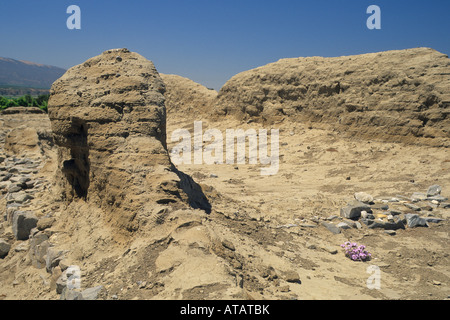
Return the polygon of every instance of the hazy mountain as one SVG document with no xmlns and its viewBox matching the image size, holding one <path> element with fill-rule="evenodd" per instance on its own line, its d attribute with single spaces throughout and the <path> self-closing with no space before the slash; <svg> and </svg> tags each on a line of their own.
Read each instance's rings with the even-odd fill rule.
<svg viewBox="0 0 450 320">
<path fill-rule="evenodd" d="M 49 89 L 54 81 L 56 80 L 64 74 L 66 70 L 54 66 L 44 65 L 26 61 L 21 61 L 8 58 L 4 58 L 0 57 L 0 86 L 4 87 L 7 86 L 16 86 L 36 88 Z"/>
</svg>

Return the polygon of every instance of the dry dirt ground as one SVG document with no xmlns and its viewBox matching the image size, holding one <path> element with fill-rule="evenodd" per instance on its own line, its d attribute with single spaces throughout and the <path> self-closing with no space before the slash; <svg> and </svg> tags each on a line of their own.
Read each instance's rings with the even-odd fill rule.
<svg viewBox="0 0 450 320">
<path fill-rule="evenodd" d="M 177 167 L 199 183 L 212 205 L 212 213 L 203 216 L 203 226 L 214 229 L 218 237 L 231 243 L 234 267 L 242 272 L 236 278 L 243 290 L 229 295 L 239 299 L 448 299 L 450 295 L 449 219 L 450 209 L 434 209 L 429 215 L 444 218 L 443 222 L 429 224 L 428 228 L 407 228 L 389 236 L 383 229 L 351 228 L 334 235 L 320 223 L 335 214 L 334 224 L 340 221 L 339 211 L 357 192 L 364 191 L 378 198 L 398 195 L 409 196 L 414 192 L 425 192 L 430 185 L 438 184 L 442 186 L 442 195 L 450 197 L 450 149 L 438 148 L 344 138 L 336 131 L 317 128 L 308 124 L 280 122 L 271 127 L 280 130 L 280 165 L 278 173 L 272 176 L 260 176 L 261 165 L 228 165 L 182 164 Z M 154 282 L 151 273 L 159 252 L 164 249 L 165 243 L 156 244 L 147 251 L 137 251 L 102 246 L 101 228 L 94 230 L 102 220 L 93 216 L 90 221 L 80 221 L 73 225 L 81 230 L 86 230 L 86 224 L 93 223 L 89 233 L 80 235 L 80 247 L 91 246 L 83 258 L 83 282 L 86 286 L 105 285 L 107 291 L 99 297 L 105 299 L 202 299 L 206 294 L 218 300 L 224 297 L 213 295 L 223 284 L 198 287 L 176 294 L 166 296 L 160 287 L 170 288 L 172 282 L 189 280 L 189 276 L 179 271 L 161 270 L 172 274 L 170 279 L 161 284 L 161 276 Z M 19 241 L 14 244 L 10 256 L 0 261 L 0 299 L 60 299 L 55 290 L 55 279 L 43 269 L 36 269 L 27 262 L 27 253 L 18 249 Z M 355 262 L 345 257 L 341 246 L 346 240 L 366 245 L 373 258 L 367 262 Z M 262 125 L 254 123 L 239 123 L 229 117 L 217 122 L 203 121 L 203 129 L 216 128 L 225 134 L 226 129 L 258 129 Z M 43 213 L 50 208 L 63 213 L 64 205 L 50 203 L 52 189 L 50 185 L 32 200 L 32 208 Z M 193 118 L 173 115 L 168 115 L 168 150 L 176 144 L 169 139 L 174 129 L 186 128 L 193 132 Z M 51 180 L 55 169 L 55 155 L 49 149 L 36 176 Z M 380 288 L 370 289 L 367 284 L 372 265 L 380 267 Z M 1 115 L 2 130 L 9 131 L 12 123 L 21 123 L 27 116 L 17 114 L 15 120 Z M 298 272 L 299 280 L 287 281 L 290 271 Z M 129 277 L 113 282 L 114 274 L 128 273 Z M 406 212 L 405 207 L 398 203 L 391 206 Z M 8 227 L 4 224 L 1 230 L 2 234 L 8 234 Z M 147 282 L 143 291 L 141 284 L 144 278 Z M 0 205 L 4 208 L 6 200 L 0 199 Z M 199 264 L 199 273 L 204 271 Z"/>
<path fill-rule="evenodd" d="M 430 228 L 417 228 L 398 230 L 393 237 L 380 229 L 345 229 L 339 234 L 333 234 L 320 224 L 316 227 L 308 227 L 308 222 L 322 220 L 334 215 L 339 216 L 339 209 L 352 199 L 355 192 L 366 192 L 379 199 L 400 195 L 409 196 L 414 192 L 425 192 L 430 185 L 441 184 L 443 196 L 450 194 L 450 153 L 448 149 L 379 142 L 342 137 L 339 132 L 315 128 L 309 124 L 289 123 L 280 122 L 268 129 L 280 129 L 280 164 L 278 174 L 271 176 L 260 176 L 261 165 L 196 165 L 178 165 L 180 169 L 219 194 L 221 199 L 215 203 L 215 209 L 231 217 L 246 213 L 264 227 L 265 232 L 255 232 L 254 237 L 259 246 L 280 256 L 288 257 L 298 268 L 302 284 L 290 289 L 299 299 L 445 299 L 450 295 L 449 226 L 450 209 L 437 209 L 429 215 L 445 218 L 445 223 L 429 224 Z M 350 241 L 366 245 L 374 258 L 368 262 L 353 262 L 345 258 L 339 244 Z M 257 129 L 263 126 L 254 123 L 244 124 L 229 119 L 218 123 L 203 122 L 203 130 L 217 127 L 225 136 L 226 129 Z M 371 275 L 367 269 L 371 265 L 378 265 L 381 271 L 381 289 L 367 289 L 367 280 Z M 193 132 L 193 120 L 179 119 L 169 122 L 168 141 L 174 128 L 186 128 Z M 270 265 L 277 262 L 264 259 L 265 254 L 255 255 L 255 264 Z M 236 223 L 237 233 L 248 232 L 246 224 Z M 401 204 L 390 205 L 406 212 Z"/>
</svg>

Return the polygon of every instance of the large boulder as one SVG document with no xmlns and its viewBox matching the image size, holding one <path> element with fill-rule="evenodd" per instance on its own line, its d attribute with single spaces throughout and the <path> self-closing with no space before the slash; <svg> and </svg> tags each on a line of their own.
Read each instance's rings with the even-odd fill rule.
<svg viewBox="0 0 450 320">
<path fill-rule="evenodd" d="M 62 197 L 69 202 L 79 198 L 96 204 L 107 212 L 109 221 L 128 230 L 134 230 L 139 227 L 136 217 L 149 211 L 155 203 L 173 204 L 189 202 L 195 206 L 200 207 L 208 202 L 201 193 L 192 195 L 184 186 L 191 187 L 194 183 L 182 183 L 189 178 L 177 171 L 171 163 L 166 145 L 166 129 L 165 86 L 153 63 L 142 56 L 126 49 L 113 49 L 70 69 L 52 85 L 48 108 L 55 143 L 58 148 L 58 170 L 56 180 L 61 190 Z"/>
<path fill-rule="evenodd" d="M 272 123 L 285 119 L 312 124 L 317 127 L 331 128 L 353 136 L 364 137 L 386 141 L 399 141 L 409 143 L 424 143 L 436 146 L 450 146 L 450 94 L 450 61 L 448 56 L 429 48 L 416 48 L 350 56 L 329 58 L 315 57 L 282 59 L 273 63 L 235 75 L 220 89 L 215 106 L 216 112 L 221 115 L 233 115 L 239 118 Z"/>
</svg>

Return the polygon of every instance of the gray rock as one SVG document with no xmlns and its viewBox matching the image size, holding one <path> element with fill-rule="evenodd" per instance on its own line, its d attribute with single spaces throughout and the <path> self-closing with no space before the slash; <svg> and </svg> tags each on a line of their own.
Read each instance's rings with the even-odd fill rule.
<svg viewBox="0 0 450 320">
<path fill-rule="evenodd" d="M 350 229 L 351 227 L 350 225 L 345 222 L 341 222 L 337 224 L 337 227 L 341 229 Z"/>
<path fill-rule="evenodd" d="M 427 195 L 428 197 L 433 196 L 440 195 L 440 194 L 442 190 L 442 188 L 438 185 L 433 185 L 429 187 L 427 191 Z"/>
<path fill-rule="evenodd" d="M 375 218 L 375 216 L 371 213 L 367 213 L 366 211 L 362 211 L 361 213 L 361 217 L 365 219 L 369 219 L 374 220 Z"/>
<path fill-rule="evenodd" d="M 372 229 L 376 228 L 380 228 L 386 230 L 392 230 L 405 229 L 405 227 L 402 221 L 400 220 L 399 220 L 396 222 L 386 222 L 378 220 L 374 220 L 368 227 Z"/>
<path fill-rule="evenodd" d="M 436 195 L 434 196 L 430 196 L 426 199 L 431 201 L 435 200 L 439 202 L 447 201 L 448 199 L 449 198 L 440 195 Z"/>
<path fill-rule="evenodd" d="M 364 192 L 358 192 L 354 194 L 355 199 L 360 202 L 367 203 L 372 203 L 374 199 L 371 195 Z"/>
<path fill-rule="evenodd" d="M 414 192 L 411 197 L 411 199 L 416 200 L 420 200 L 420 201 L 428 199 L 427 198 L 427 194 L 418 192 Z"/>
<path fill-rule="evenodd" d="M 299 227 L 306 228 L 313 228 L 317 227 L 317 225 L 308 223 L 303 223 L 299 224 Z"/>
<path fill-rule="evenodd" d="M 81 292 L 82 298 L 82 300 L 96 300 L 99 294 L 103 288 L 104 287 L 100 285 L 95 287 L 86 289 Z"/>
<path fill-rule="evenodd" d="M 418 214 L 414 214 L 408 213 L 409 214 L 405 214 L 405 217 L 407 222 L 407 226 L 410 228 L 421 226 L 428 227 L 428 224 L 426 220 L 420 217 L 419 216 Z"/>
<path fill-rule="evenodd" d="M 450 207 L 450 203 L 441 203 L 440 206 L 442 208 L 449 209 Z"/>
<path fill-rule="evenodd" d="M 363 219 L 359 220 L 367 226 L 369 226 L 375 222 L 375 220 L 373 219 L 365 218 L 361 218 Z"/>
<path fill-rule="evenodd" d="M 26 240 L 29 238 L 31 230 L 37 226 L 38 219 L 32 212 L 24 211 L 15 211 L 13 215 L 12 229 L 14 235 L 17 240 Z"/>
<path fill-rule="evenodd" d="M 28 194 L 23 191 L 19 192 L 10 194 L 7 200 L 18 203 L 23 203 L 34 198 L 32 196 Z"/>
<path fill-rule="evenodd" d="M 432 223 L 438 223 L 444 221 L 445 219 L 438 218 L 434 217 L 426 217 L 422 218 L 427 222 Z"/>
<path fill-rule="evenodd" d="M 59 250 L 53 247 L 49 247 L 47 251 L 46 257 L 45 262 L 46 260 L 46 268 L 47 272 L 51 272 L 53 268 L 59 265 L 59 263 L 64 257 L 65 252 L 63 250 Z"/>
<path fill-rule="evenodd" d="M 28 189 L 29 189 L 33 188 L 36 182 L 37 181 L 28 181 L 25 183 L 25 187 Z"/>
<path fill-rule="evenodd" d="M 11 248 L 11 245 L 3 239 L 0 239 L 0 258 L 4 258 L 9 252 Z"/>
<path fill-rule="evenodd" d="M 322 222 L 322 225 L 325 227 L 334 234 L 338 234 L 341 233 L 341 229 L 335 225 L 331 223 L 326 222 Z"/>
<path fill-rule="evenodd" d="M 389 206 L 387 204 L 383 203 L 376 203 L 378 204 L 374 204 L 370 206 L 372 209 L 381 210 L 388 210 L 389 208 Z"/>
<path fill-rule="evenodd" d="M 421 210 L 420 207 L 417 206 L 413 204 L 409 203 L 403 203 L 403 205 L 410 209 L 414 211 L 419 211 Z"/>
<path fill-rule="evenodd" d="M 341 208 L 340 213 L 341 217 L 343 217 L 349 219 L 356 220 L 360 218 L 361 216 L 361 212 L 364 211 L 369 212 L 367 213 L 372 213 L 370 206 L 359 201 L 355 200 L 356 201 L 349 202 L 346 207 Z"/>
<path fill-rule="evenodd" d="M 7 189 L 8 194 L 9 193 L 13 193 L 18 192 L 22 190 L 22 187 L 20 185 L 16 184 L 10 184 Z"/>
<path fill-rule="evenodd" d="M 6 175 L 1 178 L 0 177 L 0 181 L 7 181 L 14 175 L 11 173 L 7 173 Z"/>
</svg>

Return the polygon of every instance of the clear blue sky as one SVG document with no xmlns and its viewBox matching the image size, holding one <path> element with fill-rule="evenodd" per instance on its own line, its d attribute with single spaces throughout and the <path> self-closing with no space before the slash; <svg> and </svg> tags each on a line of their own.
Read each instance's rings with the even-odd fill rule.
<svg viewBox="0 0 450 320">
<path fill-rule="evenodd" d="M 450 54 L 450 0 L 431 0 L 427 1 L 407 0 L 317 0 L 312 1 L 290 0 L 265 1 L 261 0 L 134 0 L 123 1 L 76 0 L 0 0 L 0 56 L 69 68 L 103 52 L 108 49 L 125 47 L 140 54 L 153 61 L 160 72 L 183 75 L 206 86 L 218 89 L 231 77 L 240 72 L 288 57 L 319 56 L 338 56 L 417 47 L 431 47 L 445 54 Z M 78 5 L 81 9 L 81 30 L 69 30 L 66 26 L 67 15 L 66 10 L 69 5 Z M 374 4 L 381 8 L 381 30 L 370 30 L 366 27 L 367 7 Z"/>
</svg>

